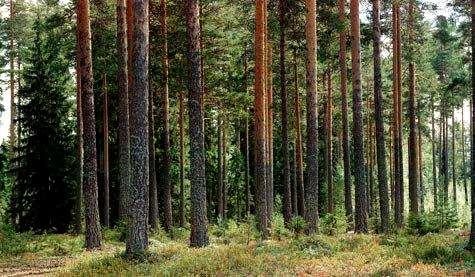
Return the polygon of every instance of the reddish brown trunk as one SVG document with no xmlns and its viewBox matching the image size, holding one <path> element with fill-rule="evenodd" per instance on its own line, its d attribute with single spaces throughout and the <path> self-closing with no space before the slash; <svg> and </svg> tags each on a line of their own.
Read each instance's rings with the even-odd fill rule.
<svg viewBox="0 0 475 277">
<path fill-rule="evenodd" d="M 333 170 L 333 141 L 332 143 L 333 135 L 333 124 L 332 120 L 333 114 L 332 84 L 332 73 L 330 68 L 326 73 L 327 81 L 326 109 L 325 121 L 326 125 L 326 175 L 328 203 L 327 204 L 328 213 L 333 213 L 334 211 Z"/>
<path fill-rule="evenodd" d="M 301 123 L 301 118 L 300 97 L 298 87 L 297 57 L 295 51 L 293 56 L 294 60 L 294 74 L 295 96 L 295 127 L 296 137 L 295 154 L 296 172 L 297 200 L 298 204 L 297 205 L 298 215 L 305 217 L 305 203 L 304 186 L 303 163 L 303 148 L 302 144 Z"/>
</svg>

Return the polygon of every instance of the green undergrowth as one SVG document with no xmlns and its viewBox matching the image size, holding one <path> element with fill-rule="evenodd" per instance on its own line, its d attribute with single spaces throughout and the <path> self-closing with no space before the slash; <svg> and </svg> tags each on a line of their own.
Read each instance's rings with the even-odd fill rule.
<svg viewBox="0 0 475 277">
<path fill-rule="evenodd" d="M 127 259 L 124 255 L 124 244 L 121 240 L 121 230 L 103 230 L 104 243 L 102 249 L 94 251 L 84 251 L 83 246 L 84 241 L 82 236 L 68 235 L 51 235 L 17 234 L 7 228 L 0 234 L 0 268 L 12 260 L 60 258 L 64 259 L 55 270 L 54 274 L 65 276 L 117 275 L 119 273 L 132 276 L 169 275 L 264 275 L 268 274 L 281 275 L 304 273 L 314 275 L 352 275 L 358 273 L 384 276 L 397 274 L 434 275 L 474 272 L 475 268 L 475 255 L 464 249 L 467 238 L 456 231 L 446 231 L 436 234 L 430 233 L 420 236 L 407 232 L 387 235 L 343 233 L 338 231 L 338 227 L 331 231 L 332 235 L 322 233 L 309 236 L 291 230 L 292 226 L 286 227 L 281 218 L 273 218 L 273 226 L 270 239 L 261 241 L 252 219 L 241 222 L 229 220 L 210 226 L 210 246 L 202 248 L 188 248 L 188 229 L 174 228 L 168 235 L 162 230 L 157 230 L 150 235 L 150 247 L 146 255 L 138 260 Z"/>
</svg>

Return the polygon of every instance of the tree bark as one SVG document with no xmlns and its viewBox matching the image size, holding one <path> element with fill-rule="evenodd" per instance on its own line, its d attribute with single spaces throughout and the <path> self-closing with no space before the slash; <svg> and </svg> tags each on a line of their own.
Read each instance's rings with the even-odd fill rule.
<svg viewBox="0 0 475 277">
<path fill-rule="evenodd" d="M 179 151 L 180 155 L 179 159 L 180 173 L 180 197 L 179 218 L 179 226 L 183 228 L 185 225 L 185 207 L 184 184 L 184 145 L 184 92 L 180 89 L 179 96 Z"/>
<path fill-rule="evenodd" d="M 189 111 L 190 161 L 191 207 L 191 230 L 190 245 L 193 247 L 202 247 L 208 245 L 209 241 L 208 232 L 208 224 L 206 206 L 206 190 L 204 140 L 204 131 L 202 101 L 203 99 L 203 85 L 201 65 L 201 52 L 200 39 L 201 35 L 200 28 L 200 7 L 199 0 L 190 0 L 185 2 L 186 25 L 187 29 L 188 47 L 189 77 L 189 95 L 188 99 Z"/>
<path fill-rule="evenodd" d="M 303 148 L 302 144 L 301 121 L 300 94 L 299 95 L 298 85 L 297 57 L 295 51 L 293 56 L 294 60 L 294 74 L 295 96 L 295 128 L 296 136 L 295 155 L 296 171 L 297 201 L 297 205 L 298 215 L 304 217 L 305 215 L 304 175 L 303 174 Z"/>
<path fill-rule="evenodd" d="M 103 74 L 102 77 L 103 102 L 103 144 L 104 151 L 103 162 L 103 178 L 104 176 L 103 185 L 103 205 L 102 207 L 103 223 L 105 227 L 110 227 L 110 217 L 109 212 L 110 208 L 109 201 L 109 131 L 108 108 L 108 90 L 107 85 L 106 74 Z"/>
<path fill-rule="evenodd" d="M 281 119 L 282 125 L 281 129 L 282 143 L 282 148 L 283 170 L 282 181 L 284 193 L 283 196 L 283 209 L 284 219 L 286 223 L 289 223 L 292 217 L 292 201 L 290 179 L 289 145 L 288 130 L 287 99 L 286 82 L 285 47 L 286 12 L 287 6 L 286 0 L 279 0 L 279 29 L 280 35 L 279 39 L 280 57 L 280 86 L 281 108 Z"/>
<path fill-rule="evenodd" d="M 415 99 L 415 80 L 414 51 L 414 33 L 413 35 L 414 27 L 414 0 L 409 0 L 409 6 L 408 10 L 409 16 L 409 27 L 408 25 L 409 33 L 409 97 L 408 102 L 409 124 L 408 159 L 409 159 L 408 169 L 409 173 L 409 189 L 410 211 L 413 215 L 417 215 L 419 212 L 419 201 L 418 192 L 419 188 L 418 181 L 417 135 L 417 133 Z"/>
<path fill-rule="evenodd" d="M 332 81 L 332 74 L 331 69 L 328 69 L 326 73 L 327 81 L 326 109 L 325 124 L 326 122 L 326 171 L 327 193 L 327 212 L 331 215 L 334 211 L 334 199 L 333 176 L 333 140 L 333 114 Z"/>
<path fill-rule="evenodd" d="M 13 0 L 9 0 L 9 19 L 12 21 L 9 32 L 9 62 L 10 66 L 9 70 L 10 84 L 9 86 L 10 90 L 10 125 L 10 137 L 9 137 L 12 156 L 15 157 L 14 153 L 16 152 L 17 140 L 17 107 L 15 93 L 15 68 L 14 63 L 15 57 L 14 32 L 13 21 L 15 17 L 15 13 Z"/>
<path fill-rule="evenodd" d="M 149 107 L 148 66 L 148 48 L 149 40 L 148 8 L 149 4 L 148 0 L 133 0 L 133 9 L 132 57 L 133 63 L 131 63 L 132 82 L 131 86 L 130 103 L 130 134 L 131 156 L 131 189 L 129 193 L 131 202 L 130 208 L 131 216 L 130 214 L 129 235 L 126 245 L 126 254 L 131 255 L 141 254 L 146 251 L 148 247 L 148 221 L 149 201 L 148 196 L 149 174 L 149 131 L 148 111 Z"/>
<path fill-rule="evenodd" d="M 152 230 L 157 228 L 159 223 L 158 216 L 159 216 L 158 212 L 159 206 L 158 202 L 157 183 L 157 178 L 155 148 L 155 142 L 154 133 L 155 135 L 154 110 L 154 97 L 153 93 L 149 93 L 149 98 L 148 115 L 149 123 L 148 127 L 149 137 L 148 145 L 149 157 L 149 182 L 148 186 L 149 198 L 149 225 Z"/>
<path fill-rule="evenodd" d="M 472 84 L 472 93 L 470 109 L 471 123 L 470 122 L 471 145 L 471 212 L 471 231 L 468 246 L 469 249 L 474 250 L 475 248 L 475 160 L 474 162 L 475 154 L 475 134 L 474 130 L 475 118 L 475 110 L 472 106 L 475 101 L 475 90 L 473 90 L 473 84 L 475 84 L 475 68 L 473 64 L 475 64 L 475 57 L 472 50 L 472 75 L 471 73 Z M 471 9 L 471 41 L 472 49 L 475 44 L 475 4 L 472 0 Z"/>
<path fill-rule="evenodd" d="M 83 215 L 83 195 L 82 191 L 83 177 L 84 151 L 83 130 L 83 122 L 81 97 L 81 85 L 80 74 L 79 59 L 80 61 L 79 52 L 79 43 L 76 47 L 76 90 L 77 88 L 76 97 L 76 116 L 77 140 L 77 144 L 78 174 L 77 195 L 75 201 L 74 227 L 74 232 L 78 234 L 82 233 L 83 229 L 82 223 Z"/>
<path fill-rule="evenodd" d="M 224 219 L 224 185 L 223 162 L 223 128 L 222 115 L 223 114 L 219 113 L 218 118 L 218 193 L 217 198 L 218 196 L 218 218 L 223 219 Z"/>
<path fill-rule="evenodd" d="M 316 67 L 316 46 L 317 42 L 316 33 L 316 1 L 312 0 L 306 0 L 306 24 L 305 28 L 306 40 L 306 76 L 307 98 L 307 146 L 306 165 L 305 194 L 305 217 L 307 224 L 307 233 L 312 234 L 316 232 L 318 221 L 318 111 L 316 79 L 317 70 Z"/>
<path fill-rule="evenodd" d="M 380 211 L 381 228 L 382 232 L 387 233 L 389 230 L 389 202 L 388 195 L 387 174 L 386 153 L 384 131 L 383 102 L 382 91 L 381 68 L 381 34 L 380 11 L 380 0 L 372 0 L 373 10 L 372 9 L 373 30 L 373 55 L 374 77 L 374 114 L 376 134 L 376 149 L 377 153 L 378 183 Z"/>
<path fill-rule="evenodd" d="M 455 108 L 453 108 L 452 115 L 452 152 L 452 173 L 453 201 L 456 206 L 457 204 L 457 191 L 456 172 L 456 153 L 455 142 L 456 138 L 455 123 Z"/>
<path fill-rule="evenodd" d="M 267 165 L 267 177 L 266 182 L 267 198 L 267 212 L 269 226 L 271 224 L 274 206 L 274 191 L 273 168 L 273 89 L 272 56 L 272 48 L 269 41 L 266 48 L 266 114 L 266 139 Z M 266 37 L 267 35 L 267 27 L 266 29 Z"/>
<path fill-rule="evenodd" d="M 342 111 L 342 130 L 343 128 L 342 137 L 343 160 L 344 178 L 344 191 L 345 213 L 348 219 L 351 221 L 353 212 L 352 195 L 350 164 L 350 153 L 349 134 L 348 111 L 347 67 L 346 56 L 347 29 L 340 31 L 339 38 L 339 53 L 340 75 L 340 84 Z M 339 18 L 340 22 L 344 22 L 346 17 L 345 10 L 345 0 L 338 0 L 338 6 Z"/>
<path fill-rule="evenodd" d="M 250 215 L 251 200 L 250 181 L 250 166 L 249 143 L 249 120 L 247 116 L 246 116 L 244 124 L 244 148 L 245 170 L 245 204 L 246 216 Z M 247 93 L 248 79 L 248 72 L 247 61 L 245 57 L 244 62 L 244 93 Z"/>
<path fill-rule="evenodd" d="M 448 125 L 447 121 L 448 121 L 447 115 L 443 115 L 443 121 L 442 125 L 443 131 L 442 149 L 441 160 L 442 168 L 441 172 L 443 176 L 443 186 L 444 192 L 443 196 L 444 200 L 444 205 L 448 205 L 448 191 L 449 185 L 448 164 Z"/>
<path fill-rule="evenodd" d="M 431 98 L 431 137 L 432 159 L 432 173 L 433 191 L 433 195 L 434 211 L 438 204 L 438 193 L 437 168 L 437 153 L 436 144 L 435 123 L 435 119 L 434 115 L 435 111 L 434 106 L 434 101 L 432 97 Z"/>
<path fill-rule="evenodd" d="M 469 200 L 468 197 L 468 191 L 466 173 L 467 172 L 466 168 L 466 164 L 465 135 L 464 113 L 464 104 L 462 101 L 462 107 L 461 111 L 462 115 L 461 124 L 461 132 L 462 152 L 462 174 L 464 189 L 465 202 L 467 205 Z"/>
<path fill-rule="evenodd" d="M 255 93 L 254 98 L 254 135 L 255 141 L 254 145 L 255 149 L 254 153 L 255 157 L 254 181 L 256 188 L 256 205 L 259 225 L 258 226 L 263 238 L 267 238 L 268 234 L 267 226 L 268 227 L 266 177 L 266 149 L 265 102 L 265 93 L 266 89 L 265 84 L 265 43 L 266 9 L 267 7 L 266 0 L 256 0 L 255 25 L 255 80 L 254 89 Z"/>
<path fill-rule="evenodd" d="M 359 0 L 350 0 L 350 7 L 351 29 L 352 61 L 353 100 L 353 120 L 354 128 L 353 132 L 355 168 L 355 232 L 361 233 L 365 233 L 369 230 L 367 224 L 368 216 L 365 206 L 367 195 L 365 181 L 365 172 L 363 130 L 362 110 L 361 87 L 361 58 L 360 31 L 359 8 Z"/>
<path fill-rule="evenodd" d="M 160 147 L 162 150 L 162 157 L 159 170 L 160 174 L 161 201 L 160 206 L 162 207 L 163 217 L 163 221 L 162 225 L 167 232 L 171 230 L 173 218 L 172 213 L 172 188 L 170 176 L 171 155 L 170 150 L 169 109 L 169 66 L 168 53 L 167 10 L 167 0 L 160 0 L 160 10 L 161 14 L 160 19 L 162 46 L 162 74 L 163 80 L 161 92 L 157 91 L 157 98 L 161 100 L 160 106 L 161 108 L 159 118 L 161 124 L 160 141 Z"/>
<path fill-rule="evenodd" d="M 118 106 L 118 136 L 119 158 L 119 216 L 121 220 L 127 220 L 128 206 L 129 200 L 127 199 L 130 185 L 130 133 L 129 122 L 128 71 L 128 56 L 127 29 L 126 6 L 125 0 L 117 0 L 117 48 L 118 66 L 117 79 L 119 103 Z"/>
<path fill-rule="evenodd" d="M 86 223 L 86 234 L 85 243 L 87 249 L 92 249 L 100 247 L 101 243 L 101 234 L 99 218 L 98 199 L 97 172 L 96 138 L 95 127 L 94 101 L 93 88 L 91 37 L 89 13 L 89 0 L 78 0 L 77 5 L 77 32 L 79 59 L 78 58 L 81 94 L 81 100 L 83 116 L 83 123 L 84 131 L 83 135 L 84 147 L 84 160 L 83 183 L 83 188 Z"/>
<path fill-rule="evenodd" d="M 419 177 L 418 181 L 419 187 L 419 201 L 420 213 L 424 213 L 425 209 L 424 202 L 425 194 L 425 190 L 423 181 L 423 177 L 422 150 L 422 137 L 421 124 L 420 117 L 419 115 L 417 116 L 418 122 L 418 169 Z"/>
</svg>

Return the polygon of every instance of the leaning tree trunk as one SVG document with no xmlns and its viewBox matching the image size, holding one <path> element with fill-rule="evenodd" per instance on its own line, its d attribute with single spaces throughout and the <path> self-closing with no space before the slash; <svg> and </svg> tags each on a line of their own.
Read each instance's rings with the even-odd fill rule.
<svg viewBox="0 0 475 277">
<path fill-rule="evenodd" d="M 127 27 L 126 10 L 126 4 L 125 0 L 117 0 L 117 48 L 118 70 L 117 74 L 118 96 L 118 131 L 119 165 L 119 218 L 122 220 L 126 220 L 128 209 L 128 203 L 131 202 L 127 200 L 130 183 L 130 146 L 129 113 L 128 80 Z"/>
<path fill-rule="evenodd" d="M 161 50 L 163 55 L 162 58 L 162 73 L 163 81 L 161 90 L 157 92 L 157 96 L 160 100 L 160 107 L 159 120 L 161 121 L 160 144 L 163 153 L 159 169 L 160 175 L 160 187 L 161 201 L 160 205 L 162 209 L 163 217 L 163 226 L 166 231 L 170 231 L 172 227 L 172 223 L 173 219 L 172 214 L 172 188 L 170 176 L 170 167 L 171 163 L 170 144 L 169 115 L 169 70 L 168 49 L 167 14 L 167 0 L 160 0 L 160 21 L 162 41 Z"/>
<path fill-rule="evenodd" d="M 380 0 L 372 0 L 373 10 L 372 14 L 373 26 L 373 52 L 374 74 L 374 114 L 376 134 L 376 148 L 377 154 L 378 178 L 379 198 L 380 210 L 381 230 L 386 234 L 389 230 L 389 204 L 387 178 L 387 171 L 385 147 L 384 128 L 383 105 L 382 89 L 381 70 L 381 35 L 380 12 Z"/>
<path fill-rule="evenodd" d="M 86 236 L 85 240 L 86 248 L 91 249 L 100 247 L 101 243 L 101 234 L 99 218 L 98 199 L 97 172 L 96 138 L 95 127 L 94 101 L 93 88 L 91 37 L 89 13 L 89 0 L 78 0 L 77 5 L 77 39 L 79 53 L 78 57 L 81 94 L 81 98 L 83 117 L 83 125 L 84 131 L 83 135 L 84 147 L 84 159 L 83 188 L 86 223 Z"/>
<path fill-rule="evenodd" d="M 351 29 L 352 61 L 352 71 L 353 93 L 353 121 L 354 125 L 353 136 L 354 145 L 355 185 L 355 232 L 366 233 L 368 230 L 368 215 L 365 206 L 367 195 L 365 183 L 365 172 L 363 130 L 362 110 L 361 87 L 361 58 L 360 31 L 359 8 L 359 0 L 350 0 L 350 7 Z"/>
<path fill-rule="evenodd" d="M 148 113 L 149 105 L 148 70 L 148 46 L 149 42 L 148 33 L 149 29 L 148 18 L 148 1 L 133 0 L 133 11 L 132 58 L 131 68 L 132 78 L 130 100 L 130 134 L 131 156 L 131 189 L 129 193 L 131 202 L 130 205 L 130 214 L 129 235 L 126 245 L 126 254 L 131 255 L 142 253 L 147 250 L 148 244 L 148 208 L 149 162 L 149 142 Z"/>
<path fill-rule="evenodd" d="M 346 28 L 339 33 L 339 53 L 340 75 L 340 84 L 342 111 L 342 141 L 343 157 L 344 179 L 344 192 L 345 212 L 347 217 L 351 219 L 353 213 L 351 181 L 350 162 L 349 126 L 348 119 L 348 107 L 347 84 L 347 73 L 346 52 L 347 32 Z M 346 18 L 345 9 L 345 0 L 338 0 L 338 6 L 339 18 L 340 22 L 344 22 Z"/>
<path fill-rule="evenodd" d="M 208 224 L 206 206 L 206 190 L 204 140 L 203 108 L 202 104 L 203 96 L 203 83 L 201 71 L 201 54 L 200 39 L 201 35 L 200 28 L 200 15 L 199 0 L 190 0 L 185 3 L 186 18 L 189 71 L 189 98 L 188 96 L 189 107 L 190 164 L 191 202 L 191 230 L 190 245 L 194 247 L 200 247 L 205 246 L 209 243 L 208 230 Z"/>
<path fill-rule="evenodd" d="M 103 148 L 104 153 L 103 158 L 103 178 L 104 176 L 103 185 L 103 198 L 102 209 L 103 223 L 105 227 L 110 227 L 109 200 L 109 130 L 108 107 L 108 96 L 107 85 L 106 74 L 103 74 L 102 78 L 103 102 Z"/>
<path fill-rule="evenodd" d="M 292 217 L 292 210 L 290 178 L 289 146 L 288 129 L 287 93 L 286 88 L 285 46 L 286 11 L 287 7 L 286 4 L 286 0 L 279 0 L 279 14 L 280 38 L 279 42 L 280 62 L 280 86 L 281 108 L 281 116 L 282 128 L 281 126 L 282 146 L 283 172 L 282 178 L 283 192 L 283 210 L 285 222 L 289 223 Z"/>
<path fill-rule="evenodd" d="M 413 32 L 414 24 L 414 0 L 409 0 L 409 27 L 408 25 L 409 33 L 409 96 L 408 103 L 409 123 L 408 156 L 409 162 L 408 166 L 409 176 L 409 187 L 410 213 L 416 216 L 419 212 L 418 181 L 418 169 L 417 146 L 417 130 L 416 119 L 415 96 L 415 82 L 414 49 L 413 51 L 414 43 L 414 36 Z"/>
<path fill-rule="evenodd" d="M 258 217 L 259 229 L 263 238 L 268 237 L 268 232 L 267 228 L 268 224 L 266 192 L 266 148 L 265 107 L 265 66 L 265 38 L 266 4 L 266 0 L 256 0 L 255 25 L 255 83 L 254 88 L 255 92 L 254 101 L 254 136 L 255 140 L 254 145 L 255 149 L 254 154 L 255 158 L 254 181 L 256 188 L 256 206 Z"/>
<path fill-rule="evenodd" d="M 306 24 L 305 28 L 306 38 L 306 76 L 307 98 L 307 145 L 306 168 L 305 191 L 305 217 L 307 224 L 307 230 L 310 235 L 316 232 L 318 220 L 318 123 L 316 75 L 317 74 L 316 46 L 317 42 L 316 33 L 316 1 L 312 0 L 306 0 Z"/>
</svg>

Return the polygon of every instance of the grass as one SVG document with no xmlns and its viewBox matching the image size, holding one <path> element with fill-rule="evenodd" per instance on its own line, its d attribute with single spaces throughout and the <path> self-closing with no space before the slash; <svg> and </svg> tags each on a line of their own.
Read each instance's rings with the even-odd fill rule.
<svg viewBox="0 0 475 277">
<path fill-rule="evenodd" d="M 210 226 L 211 242 L 210 246 L 199 249 L 188 247 L 188 230 L 176 229 L 168 236 L 161 231 L 151 234 L 149 252 L 143 261 L 131 261 L 123 258 L 124 244 L 118 241 L 120 234 L 113 230 L 105 230 L 102 250 L 92 251 L 83 250 L 83 237 L 70 235 L 49 235 L 15 234 L 16 241 L 21 242 L 22 248 L 12 247 L 9 252 L 7 246 L 0 249 L 0 273 L 37 273 L 64 276 L 126 275 L 128 276 L 173 275 L 280 275 L 308 274 L 313 275 L 342 275 L 369 274 L 378 276 L 399 275 L 432 275 L 463 274 L 475 271 L 475 255 L 463 249 L 467 238 L 454 231 L 447 231 L 440 234 L 427 234 L 423 236 L 416 236 L 404 233 L 388 235 L 338 234 L 332 236 L 321 234 L 310 236 L 297 235 L 287 230 L 278 224 L 273 230 L 271 240 L 260 241 L 251 223 L 228 222 Z M 0 235 L 0 244 L 7 245 L 4 240 Z"/>
</svg>

